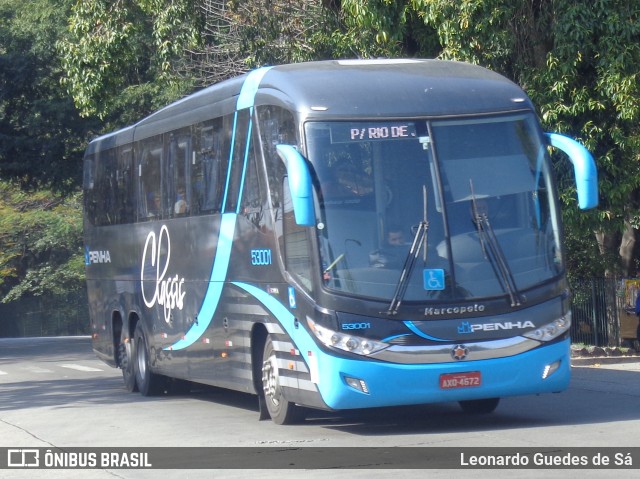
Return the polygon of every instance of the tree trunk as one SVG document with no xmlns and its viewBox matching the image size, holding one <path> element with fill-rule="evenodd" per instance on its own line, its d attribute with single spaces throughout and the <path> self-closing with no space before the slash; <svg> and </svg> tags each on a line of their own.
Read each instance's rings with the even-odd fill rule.
<svg viewBox="0 0 640 479">
<path fill-rule="evenodd" d="M 614 266 L 620 262 L 616 258 L 619 258 L 621 246 L 620 235 L 617 233 L 613 233 L 597 231 L 595 235 L 601 255 L 606 258 L 606 264 Z M 615 267 L 608 267 L 605 273 L 605 277 L 615 277 L 616 275 Z"/>
<path fill-rule="evenodd" d="M 622 270 L 621 272 L 623 277 L 628 278 L 635 277 L 636 267 L 634 259 L 634 255 L 636 242 L 636 230 L 629 221 L 625 221 L 624 225 L 624 229 L 620 243 L 619 252 Z"/>
</svg>

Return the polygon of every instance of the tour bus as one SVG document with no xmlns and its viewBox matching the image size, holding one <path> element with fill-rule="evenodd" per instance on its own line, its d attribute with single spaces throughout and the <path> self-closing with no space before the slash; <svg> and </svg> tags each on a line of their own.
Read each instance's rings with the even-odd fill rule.
<svg viewBox="0 0 640 479">
<path fill-rule="evenodd" d="M 126 389 L 151 396 L 196 382 L 257 395 L 260 417 L 283 425 L 302 419 L 309 409 L 340 410 L 456 401 L 465 412 L 492 413 L 501 397 L 556 392 L 566 389 L 570 375 L 570 296 L 566 278 L 560 208 L 549 155 L 551 146 L 563 151 L 573 164 L 579 207 L 585 209 L 598 205 L 597 176 L 592 156 L 575 140 L 542 131 L 529 98 L 518 86 L 492 71 L 465 63 L 431 59 L 321 61 L 261 68 L 194 93 L 121 130 L 97 138 L 89 144 L 84 161 L 85 257 L 93 348 L 100 359 L 121 369 Z"/>
</svg>

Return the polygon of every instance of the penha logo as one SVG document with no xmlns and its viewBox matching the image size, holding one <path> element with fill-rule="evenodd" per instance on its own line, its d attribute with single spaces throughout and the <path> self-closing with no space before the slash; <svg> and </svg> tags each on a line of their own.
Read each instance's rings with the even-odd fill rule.
<svg viewBox="0 0 640 479">
<path fill-rule="evenodd" d="M 111 259 L 109 250 L 101 251 L 90 250 L 90 249 L 87 245 L 85 248 L 85 265 L 108 263 L 111 263 Z"/>
<path fill-rule="evenodd" d="M 517 321 L 515 322 L 508 321 L 504 322 L 484 323 L 476 323 L 472 324 L 469 322 L 462 322 L 458 329 L 458 334 L 469 334 L 478 331 L 482 331 L 486 332 L 489 331 L 536 328 L 535 327 L 534 323 L 530 321 Z"/>
<path fill-rule="evenodd" d="M 173 277 L 165 278 L 169 267 L 171 252 L 171 245 L 169 233 L 167 227 L 163 225 L 158 236 L 153 231 L 148 234 L 143 251 L 141 269 L 141 286 L 143 299 L 147 307 L 152 309 L 156 304 L 164 306 L 164 318 L 167 323 L 171 323 L 171 312 L 176 308 L 182 311 L 185 294 L 183 287 L 185 281 L 184 277 L 180 278 L 177 274 Z M 152 294 L 148 294 L 150 289 L 154 289 Z"/>
</svg>

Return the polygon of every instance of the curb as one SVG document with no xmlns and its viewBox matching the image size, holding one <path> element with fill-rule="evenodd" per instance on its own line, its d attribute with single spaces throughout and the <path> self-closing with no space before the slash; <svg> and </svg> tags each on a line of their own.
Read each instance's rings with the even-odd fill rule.
<svg viewBox="0 0 640 479">
<path fill-rule="evenodd" d="M 615 364 L 619 364 L 640 363 L 640 356 L 620 356 L 616 357 L 571 357 L 571 366 L 589 366 L 597 364 L 604 364 L 608 365 Z"/>
</svg>

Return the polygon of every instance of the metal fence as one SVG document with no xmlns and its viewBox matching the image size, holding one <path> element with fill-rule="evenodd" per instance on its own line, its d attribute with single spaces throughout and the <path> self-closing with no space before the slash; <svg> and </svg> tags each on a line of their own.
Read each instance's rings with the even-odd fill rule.
<svg viewBox="0 0 640 479">
<path fill-rule="evenodd" d="M 88 304 L 86 290 L 62 296 L 23 298 L 19 300 L 4 304 L 0 303 L 0 337 L 32 337 L 55 336 L 72 336 L 89 334 Z"/>
<path fill-rule="evenodd" d="M 593 278 L 572 282 L 572 326 L 571 333 L 572 343 L 605 347 L 630 346 L 638 346 L 638 318 L 635 314 L 635 301 L 640 281 L 635 280 L 608 278 Z"/>
</svg>

